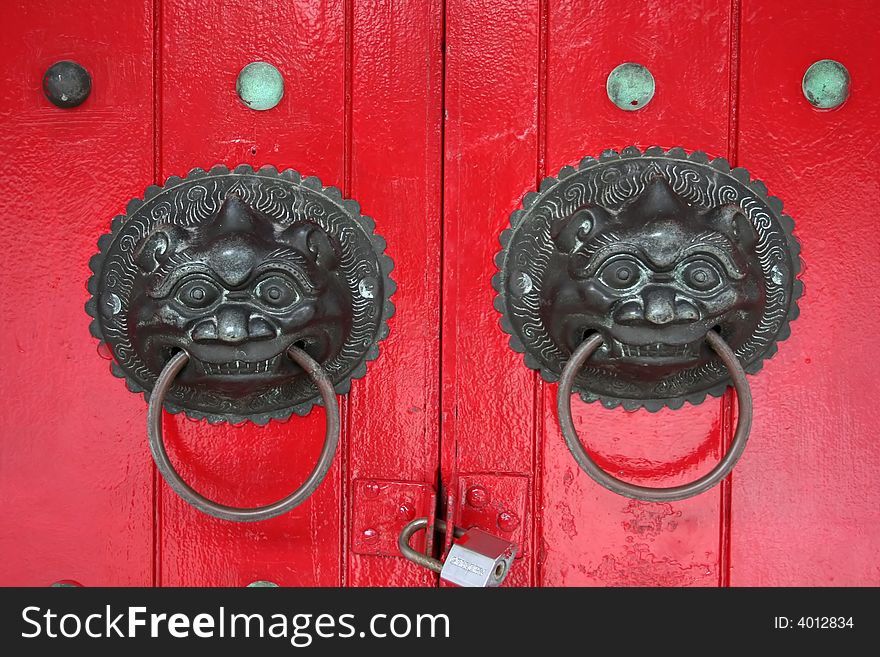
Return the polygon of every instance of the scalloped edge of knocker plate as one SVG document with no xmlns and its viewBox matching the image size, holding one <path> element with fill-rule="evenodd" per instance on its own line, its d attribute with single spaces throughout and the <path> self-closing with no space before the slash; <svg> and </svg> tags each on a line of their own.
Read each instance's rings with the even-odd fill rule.
<svg viewBox="0 0 880 657">
<path fill-rule="evenodd" d="M 784 232 L 792 259 L 792 296 L 786 317 L 775 339 L 759 357 L 743 369 L 749 374 L 755 374 L 763 367 L 763 363 L 778 351 L 777 344 L 790 337 L 790 323 L 798 317 L 800 312 L 798 301 L 804 294 L 804 285 L 799 277 L 803 271 L 800 242 L 794 234 L 795 223 L 791 217 L 783 213 L 783 201 L 777 197 L 769 195 L 767 188 L 761 180 L 752 178 L 747 169 L 741 167 L 731 168 L 727 159 L 719 157 L 712 159 L 703 151 L 688 152 L 683 148 L 677 147 L 666 150 L 658 146 L 647 147 L 644 151 L 634 146 L 628 146 L 619 151 L 609 149 L 602 152 L 598 158 L 590 156 L 583 158 L 577 166 L 564 166 L 555 177 L 549 176 L 542 180 L 537 191 L 530 191 L 525 194 L 519 206 L 510 214 L 509 225 L 499 236 L 500 249 L 494 259 L 497 270 L 492 279 L 492 287 L 497 292 L 493 306 L 500 314 L 499 323 L 503 332 L 509 335 L 509 346 L 513 350 L 524 355 L 523 361 L 527 367 L 540 373 L 543 380 L 550 383 L 558 382 L 560 374 L 540 364 L 527 350 L 516 334 L 506 315 L 506 293 L 504 287 L 504 269 L 510 238 L 536 200 L 564 179 L 574 174 L 610 161 L 646 157 L 664 157 L 711 167 L 734 178 L 757 194 L 773 212 Z M 695 406 L 701 404 L 707 396 L 720 397 L 732 383 L 727 378 L 710 388 L 688 395 L 663 399 L 638 399 L 609 397 L 574 387 L 584 402 L 598 401 L 605 407 L 611 409 L 621 406 L 626 410 L 637 410 L 641 407 L 653 413 L 665 407 L 678 410 L 687 402 Z"/>
<path fill-rule="evenodd" d="M 95 298 L 98 283 L 107 251 L 130 215 L 155 196 L 175 186 L 192 180 L 233 174 L 254 175 L 285 180 L 323 193 L 342 208 L 364 231 L 373 245 L 382 274 L 385 294 L 382 315 L 376 338 L 364 357 L 345 379 L 333 386 L 338 395 L 348 394 L 352 381 L 366 376 L 368 362 L 376 360 L 380 354 L 379 343 L 389 336 L 388 320 L 395 314 L 395 306 L 390 299 L 398 287 L 391 276 L 394 266 L 393 260 L 385 252 L 387 244 L 384 238 L 375 232 L 376 225 L 371 217 L 361 214 L 360 205 L 356 200 L 344 198 L 341 191 L 335 186 L 324 186 L 317 176 L 303 176 L 292 167 L 280 171 L 272 165 L 265 165 L 257 169 L 243 163 L 230 170 L 226 165 L 217 164 L 209 170 L 194 168 L 183 178 L 173 175 L 168 177 L 162 186 L 149 185 L 141 198 L 135 197 L 128 202 L 125 213 L 117 215 L 110 222 L 110 232 L 102 234 L 97 243 L 99 251 L 88 261 L 91 273 L 86 286 L 90 296 L 84 307 L 91 319 L 89 332 L 111 353 L 101 330 Z M 276 411 L 246 415 L 218 415 L 184 408 L 168 402 L 162 407 L 171 414 L 183 413 L 193 420 L 206 420 L 212 424 L 228 423 L 239 424 L 250 421 L 258 425 L 265 425 L 271 420 L 287 420 L 293 415 L 306 416 L 315 405 L 324 406 L 316 389 L 314 397 L 302 403 Z M 114 376 L 123 380 L 131 393 L 143 393 L 145 400 L 149 402 L 150 392 L 128 377 L 111 355 L 110 370 Z"/>
</svg>

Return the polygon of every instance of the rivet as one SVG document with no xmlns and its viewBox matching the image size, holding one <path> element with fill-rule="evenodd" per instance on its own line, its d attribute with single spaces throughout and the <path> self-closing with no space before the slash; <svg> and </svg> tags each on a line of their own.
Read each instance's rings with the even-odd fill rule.
<svg viewBox="0 0 880 657">
<path fill-rule="evenodd" d="M 411 520 L 415 517 L 415 513 L 414 509 L 411 504 L 405 503 L 401 503 L 398 508 L 398 517 L 403 520 Z"/>
<path fill-rule="evenodd" d="M 520 521 L 517 515 L 509 510 L 506 510 L 499 513 L 497 517 L 497 525 L 502 531 L 511 532 L 519 527 Z"/>
<path fill-rule="evenodd" d="M 850 91 L 850 76 L 848 70 L 841 64 L 835 60 L 825 59 L 813 63 L 806 71 L 802 81 L 802 90 L 805 97 L 811 105 L 819 109 L 832 109 L 838 107 L 848 98 Z"/>
<path fill-rule="evenodd" d="M 641 64 L 628 62 L 620 65 L 613 69 L 607 78 L 606 89 L 609 99 L 619 108 L 626 111 L 634 111 L 642 109 L 653 98 L 655 91 L 655 81 L 653 76 L 647 68 Z"/>
<path fill-rule="evenodd" d="M 368 482 L 364 484 L 364 494 L 368 497 L 374 498 L 379 496 L 380 491 L 380 487 L 378 483 L 372 482 Z"/>
<path fill-rule="evenodd" d="M 484 487 L 480 486 L 473 486 L 466 492 L 466 500 L 469 505 L 477 509 L 482 508 L 488 503 L 489 497 L 488 493 Z"/>
<path fill-rule="evenodd" d="M 371 276 L 367 276 L 360 280 L 358 287 L 358 290 L 361 297 L 369 299 L 374 298 L 378 286 L 378 282 L 376 278 Z"/>
<path fill-rule="evenodd" d="M 368 528 L 363 530 L 362 534 L 363 542 L 369 544 L 373 544 L 377 542 L 379 537 L 378 531 L 372 528 Z"/>
<path fill-rule="evenodd" d="M 247 588 L 268 588 L 279 587 L 278 584 L 271 581 L 265 580 L 257 580 L 247 585 Z"/>
<path fill-rule="evenodd" d="M 91 86 L 91 76 L 83 66 L 76 62 L 68 60 L 63 60 L 55 63 L 47 69 L 43 79 L 43 90 L 47 99 L 59 108 L 72 108 L 80 105 L 90 96 Z"/>
<path fill-rule="evenodd" d="M 269 110 L 276 106 L 282 98 L 284 93 L 284 80 L 279 70 L 274 66 L 266 62 L 252 62 L 244 67 L 239 73 L 236 85 L 236 92 L 244 104 L 255 110 Z"/>
<path fill-rule="evenodd" d="M 55 588 L 77 587 L 81 587 L 83 585 L 73 580 L 61 580 L 51 584 L 50 587 Z"/>
</svg>

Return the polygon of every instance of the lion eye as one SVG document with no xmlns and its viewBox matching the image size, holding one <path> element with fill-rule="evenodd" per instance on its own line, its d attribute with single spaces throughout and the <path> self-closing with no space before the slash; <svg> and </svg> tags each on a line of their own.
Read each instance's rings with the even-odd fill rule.
<svg viewBox="0 0 880 657">
<path fill-rule="evenodd" d="M 628 258 L 614 260 L 603 266 L 598 275 L 601 281 L 606 285 L 614 289 L 621 290 L 627 289 L 635 286 L 642 281 L 643 274 L 642 268 L 636 261 Z"/>
<path fill-rule="evenodd" d="M 300 299 L 295 284 L 282 275 L 272 275 L 261 280 L 255 287 L 255 293 L 262 303 L 269 307 L 277 309 L 286 308 L 293 305 Z"/>
<path fill-rule="evenodd" d="M 179 286 L 177 293 L 175 297 L 180 303 L 190 308 L 197 309 L 205 308 L 213 304 L 220 295 L 220 289 L 213 283 L 204 279 L 197 279 L 186 282 Z"/>
<path fill-rule="evenodd" d="M 684 283 L 696 291 L 706 292 L 714 289 L 720 284 L 722 279 L 719 270 L 712 264 L 707 261 L 700 260 L 692 262 L 685 266 L 682 272 L 682 276 Z"/>
</svg>

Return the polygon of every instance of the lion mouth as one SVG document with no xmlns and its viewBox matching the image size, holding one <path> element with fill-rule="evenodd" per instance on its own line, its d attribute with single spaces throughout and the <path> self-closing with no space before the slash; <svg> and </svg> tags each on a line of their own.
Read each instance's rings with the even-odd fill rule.
<svg viewBox="0 0 880 657">
<path fill-rule="evenodd" d="M 266 374 L 276 371 L 282 355 L 281 353 L 267 359 L 256 361 L 237 360 L 218 363 L 214 363 L 199 361 L 199 364 L 206 375 L 215 376 L 233 376 L 253 374 Z"/>
<path fill-rule="evenodd" d="M 613 338 L 606 338 L 595 354 L 597 358 L 603 360 L 653 361 L 664 360 L 687 361 L 695 360 L 700 357 L 702 340 L 683 344 L 674 344 L 659 342 L 635 345 L 622 342 Z"/>
</svg>

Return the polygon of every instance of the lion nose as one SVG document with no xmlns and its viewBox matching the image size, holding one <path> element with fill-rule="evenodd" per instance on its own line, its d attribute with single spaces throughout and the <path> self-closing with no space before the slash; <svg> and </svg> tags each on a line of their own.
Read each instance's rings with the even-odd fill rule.
<svg viewBox="0 0 880 657">
<path fill-rule="evenodd" d="M 700 319 L 700 312 L 692 302 L 684 298 L 676 298 L 676 293 L 674 289 L 662 287 L 653 287 L 645 290 L 642 295 L 643 311 L 644 320 L 653 324 L 660 326 L 672 323 L 676 324 L 693 322 Z M 632 308 L 627 317 L 631 319 L 634 310 L 637 314 L 637 308 Z"/>
<path fill-rule="evenodd" d="M 248 337 L 248 314 L 244 308 L 235 306 L 223 306 L 217 310 L 217 339 L 222 342 L 237 344 L 245 341 Z"/>
<path fill-rule="evenodd" d="M 671 323 L 675 318 L 675 304 L 674 291 L 670 289 L 658 288 L 654 288 L 646 290 L 643 297 L 644 301 L 644 316 L 646 320 L 654 324 L 661 325 Z"/>
<path fill-rule="evenodd" d="M 232 344 L 238 344 L 247 340 L 256 340 L 271 339 L 276 337 L 277 331 L 273 324 L 267 319 L 255 313 L 246 307 L 236 306 L 222 306 L 215 316 L 203 319 L 196 324 L 192 331 L 191 336 L 194 341 L 205 343 L 217 341 Z"/>
</svg>

